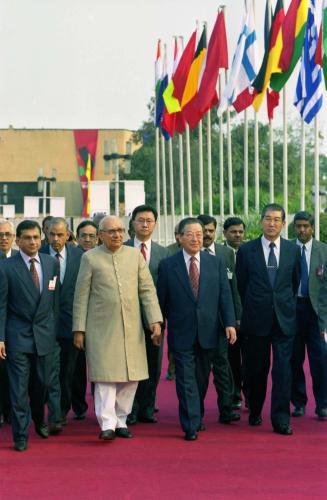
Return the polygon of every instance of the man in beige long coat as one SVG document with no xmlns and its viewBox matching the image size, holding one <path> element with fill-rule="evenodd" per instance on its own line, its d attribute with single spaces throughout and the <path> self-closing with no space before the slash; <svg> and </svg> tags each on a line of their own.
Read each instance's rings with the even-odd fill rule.
<svg viewBox="0 0 327 500">
<path fill-rule="evenodd" d="M 162 317 L 153 281 L 144 259 L 137 248 L 123 246 L 124 226 L 118 217 L 108 216 L 101 220 L 99 228 L 102 245 L 83 254 L 75 291 L 73 317 L 74 344 L 80 349 L 86 349 L 89 377 L 95 384 L 95 411 L 101 430 L 99 439 L 111 440 L 117 437 L 133 437 L 126 427 L 126 419 L 131 410 L 138 382 L 148 377 L 145 343 L 140 312 L 141 303 L 152 332 L 152 339 L 155 344 L 160 343 Z"/>
</svg>

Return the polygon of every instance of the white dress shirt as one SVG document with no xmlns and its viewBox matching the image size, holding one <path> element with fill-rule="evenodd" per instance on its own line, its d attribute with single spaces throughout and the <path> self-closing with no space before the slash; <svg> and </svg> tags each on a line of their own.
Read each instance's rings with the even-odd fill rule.
<svg viewBox="0 0 327 500">
<path fill-rule="evenodd" d="M 202 250 L 206 251 L 211 255 L 216 255 L 215 248 L 215 242 L 213 242 L 210 246 L 206 248 L 207 247 L 203 247 Z"/>
<path fill-rule="evenodd" d="M 275 241 L 271 242 L 272 241 L 268 240 L 263 236 L 262 235 L 261 240 L 266 264 L 268 267 L 268 261 L 270 250 L 270 244 L 273 243 L 275 244 L 274 251 L 276 257 L 277 263 L 277 267 L 279 267 L 280 251 L 280 237 L 278 237 Z"/>
<path fill-rule="evenodd" d="M 63 283 L 66 269 L 67 261 L 67 251 L 65 245 L 63 248 L 61 251 L 61 252 L 57 252 L 53 249 L 51 245 L 49 246 L 50 250 L 50 254 L 51 256 L 56 258 L 57 259 L 56 255 L 59 253 L 60 256 L 58 260 L 59 260 L 60 264 L 60 281 L 61 285 Z"/>
<path fill-rule="evenodd" d="M 189 255 L 183 248 L 183 255 L 186 266 L 189 275 L 190 264 L 191 258 L 194 257 L 195 259 L 195 263 L 198 269 L 200 275 L 200 252 L 199 252 L 193 256 Z"/>
<path fill-rule="evenodd" d="M 302 253 L 302 249 L 303 245 L 305 245 L 305 255 L 307 264 L 308 272 L 309 275 L 310 271 L 310 263 L 311 259 L 312 245 L 313 240 L 311 237 L 310 241 L 304 244 L 302 242 L 297 239 L 296 242 L 297 245 L 300 246 L 301 250 L 301 255 Z M 298 296 L 302 297 L 301 290 L 301 282 L 298 289 Z"/>
<path fill-rule="evenodd" d="M 29 259 L 34 258 L 35 260 L 34 264 L 38 275 L 40 287 L 40 293 L 42 293 L 43 287 L 43 273 L 40 259 L 38 254 L 37 254 L 33 257 L 30 256 L 26 254 L 21 250 L 20 249 L 20 254 L 24 261 L 27 267 L 29 272 L 30 272 L 31 263 Z"/>
<path fill-rule="evenodd" d="M 138 248 L 141 252 L 141 246 L 143 242 L 144 244 L 144 248 L 146 256 L 146 263 L 149 265 L 150 260 L 151 256 L 151 239 L 150 239 L 146 241 L 141 241 L 136 238 L 138 237 L 134 237 L 134 247 Z"/>
</svg>

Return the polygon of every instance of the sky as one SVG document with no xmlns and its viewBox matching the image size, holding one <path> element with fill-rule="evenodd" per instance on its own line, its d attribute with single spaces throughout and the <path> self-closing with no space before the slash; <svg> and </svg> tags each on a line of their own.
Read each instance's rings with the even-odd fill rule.
<svg viewBox="0 0 327 500">
<path fill-rule="evenodd" d="M 15 128 L 112 128 L 137 129 L 148 116 L 147 106 L 154 91 L 154 63 L 158 38 L 167 43 L 168 57 L 172 61 L 173 35 L 184 36 L 185 44 L 195 27 L 196 21 L 207 21 L 209 35 L 215 21 L 219 4 L 211 0 L 0 0 L 0 128 L 6 128 L 11 125 Z M 244 0 L 225 0 L 226 10 L 226 25 L 231 62 L 240 30 L 244 8 Z M 261 55 L 263 50 L 263 28 L 265 0 L 255 0 L 257 34 Z M 291 0 L 284 0 L 286 8 Z"/>
</svg>

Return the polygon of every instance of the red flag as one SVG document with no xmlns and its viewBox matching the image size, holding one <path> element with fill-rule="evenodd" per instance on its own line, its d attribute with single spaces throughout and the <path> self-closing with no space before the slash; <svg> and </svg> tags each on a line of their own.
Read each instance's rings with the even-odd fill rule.
<svg viewBox="0 0 327 500">
<path fill-rule="evenodd" d="M 315 59 L 315 63 L 318 65 L 323 66 L 323 60 L 322 41 L 322 22 L 321 24 L 319 34 L 318 42 L 316 52 Z"/>
<path fill-rule="evenodd" d="M 237 99 L 233 102 L 233 106 L 236 112 L 239 113 L 243 111 L 252 105 L 254 99 L 257 94 L 257 92 L 254 88 L 251 93 L 251 91 L 247 87 L 242 93 L 238 95 Z"/>
<path fill-rule="evenodd" d="M 195 51 L 196 43 L 196 31 L 194 31 L 182 55 L 175 73 L 172 78 L 174 86 L 173 96 L 178 99 L 178 100 L 181 105 L 184 90 L 188 75 L 193 59 Z"/>
<path fill-rule="evenodd" d="M 278 92 L 271 90 L 267 89 L 267 107 L 268 117 L 269 121 L 273 120 L 274 114 L 274 110 L 279 104 L 279 100 L 280 96 Z"/>
</svg>

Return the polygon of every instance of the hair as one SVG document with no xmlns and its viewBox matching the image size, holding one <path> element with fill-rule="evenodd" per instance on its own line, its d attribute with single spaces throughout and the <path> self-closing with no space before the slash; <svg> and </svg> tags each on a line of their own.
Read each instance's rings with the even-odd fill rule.
<svg viewBox="0 0 327 500">
<path fill-rule="evenodd" d="M 95 228 L 97 233 L 98 233 L 98 225 L 92 220 L 85 220 L 81 222 L 80 223 L 77 227 L 76 232 L 77 237 L 79 237 L 79 234 L 80 230 L 87 226 L 91 226 Z"/>
<path fill-rule="evenodd" d="M 186 226 L 192 224 L 199 224 L 204 230 L 204 225 L 200 219 L 193 217 L 186 217 L 180 221 L 178 228 L 178 234 L 183 235 Z"/>
<path fill-rule="evenodd" d="M 102 231 L 105 223 L 108 220 L 115 220 L 120 222 L 123 227 L 124 227 L 122 220 L 118 217 L 114 215 L 108 215 L 104 217 L 103 217 L 100 222 L 99 225 L 99 230 Z"/>
<path fill-rule="evenodd" d="M 0 225 L 6 224 L 10 226 L 12 232 L 14 235 L 15 231 L 14 224 L 10 221 L 4 218 L 0 218 Z"/>
<path fill-rule="evenodd" d="M 281 212 L 282 216 L 282 220 L 285 221 L 285 212 L 284 208 L 280 205 L 276 203 L 272 203 L 264 206 L 261 213 L 261 219 L 262 221 L 267 212 L 276 211 Z"/>
<path fill-rule="evenodd" d="M 305 211 L 300 211 L 296 213 L 293 220 L 294 225 L 296 221 L 303 220 L 307 221 L 313 228 L 314 224 L 314 217 L 309 212 Z"/>
<path fill-rule="evenodd" d="M 42 221 L 42 231 L 44 228 L 46 223 L 54 218 L 53 216 L 49 215 L 45 217 Z"/>
<path fill-rule="evenodd" d="M 198 215 L 197 219 L 201 221 L 203 224 L 205 226 L 209 224 L 213 224 L 216 230 L 217 226 L 217 222 L 215 218 L 209 215 L 205 214 L 201 214 L 199 215 Z"/>
<path fill-rule="evenodd" d="M 138 213 L 143 212 L 152 212 L 156 222 L 157 220 L 158 214 L 156 209 L 149 205 L 144 204 L 136 207 L 134 209 L 132 213 L 132 220 L 136 220 L 135 219 Z"/>
<path fill-rule="evenodd" d="M 228 230 L 231 226 L 238 225 L 243 225 L 244 231 L 246 227 L 246 226 L 244 222 L 241 218 L 237 217 L 230 217 L 226 219 L 223 226 L 224 231 Z"/>
<path fill-rule="evenodd" d="M 69 233 L 69 237 L 67 241 L 67 242 L 71 243 L 72 242 L 76 242 L 76 238 L 74 233 L 73 231 L 69 229 L 68 231 Z"/>
<path fill-rule="evenodd" d="M 22 232 L 25 230 L 38 229 L 41 237 L 41 228 L 38 222 L 33 220 L 23 220 L 23 221 L 19 223 L 16 229 L 16 237 L 21 237 Z"/>
<path fill-rule="evenodd" d="M 65 219 L 61 217 L 52 217 L 49 227 L 51 227 L 58 224 L 64 224 L 64 227 L 65 225 L 67 231 L 69 231 L 69 226 L 66 220 L 67 219 Z"/>
</svg>

